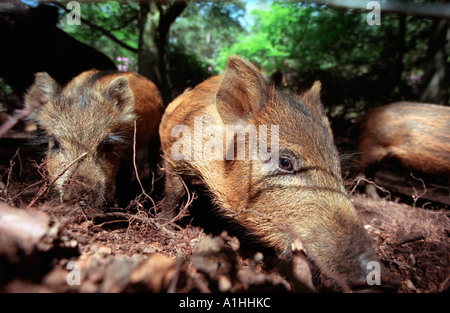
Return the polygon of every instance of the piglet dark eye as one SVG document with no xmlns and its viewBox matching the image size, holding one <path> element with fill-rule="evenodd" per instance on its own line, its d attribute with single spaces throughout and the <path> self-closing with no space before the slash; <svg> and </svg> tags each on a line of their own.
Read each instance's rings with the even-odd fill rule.
<svg viewBox="0 0 450 313">
<path fill-rule="evenodd" d="M 279 158 L 278 167 L 281 169 L 285 171 L 293 171 L 294 169 L 293 161 L 288 157 L 282 156 Z"/>
<path fill-rule="evenodd" d="M 115 148 L 114 142 L 111 138 L 107 138 L 101 142 L 98 147 L 98 151 L 102 153 L 108 153 L 113 152 Z"/>
<path fill-rule="evenodd" d="M 49 150 L 53 152 L 57 152 L 61 150 L 61 146 L 58 140 L 54 138 L 50 138 L 49 143 Z"/>
</svg>

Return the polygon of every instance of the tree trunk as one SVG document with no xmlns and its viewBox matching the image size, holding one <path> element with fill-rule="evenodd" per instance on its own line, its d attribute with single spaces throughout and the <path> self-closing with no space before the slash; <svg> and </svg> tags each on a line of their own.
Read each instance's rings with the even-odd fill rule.
<svg viewBox="0 0 450 313">
<path fill-rule="evenodd" d="M 448 49 L 450 32 L 449 25 L 449 21 L 445 19 L 434 20 L 431 29 L 427 55 L 427 61 L 423 78 L 423 84 L 424 88 L 421 97 L 420 101 L 445 105 L 449 105 L 449 65 L 447 62 L 447 54 L 446 45 Z"/>
<path fill-rule="evenodd" d="M 393 94 L 397 97 L 403 94 L 404 87 L 402 81 L 402 75 L 404 66 L 403 65 L 403 61 L 406 49 L 405 50 L 406 42 L 406 14 L 398 14 L 398 25 L 397 42 L 396 46 L 397 48 L 395 61 L 393 65 L 393 80 L 394 78 Z"/>
<path fill-rule="evenodd" d="M 139 30 L 140 30 L 138 56 L 138 63 L 139 73 L 153 81 L 158 87 L 161 92 L 165 106 L 169 103 L 172 97 L 171 92 L 171 86 L 167 68 L 167 56 L 168 34 L 171 25 L 182 12 L 187 5 L 187 0 L 185 1 L 176 1 L 169 5 L 165 5 L 157 1 L 145 1 L 140 3 Z M 168 3 L 173 1 L 165 1 Z"/>
</svg>

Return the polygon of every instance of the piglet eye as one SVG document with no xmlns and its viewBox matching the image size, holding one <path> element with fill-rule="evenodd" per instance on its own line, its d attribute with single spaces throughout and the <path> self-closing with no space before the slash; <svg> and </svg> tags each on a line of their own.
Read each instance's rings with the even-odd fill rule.
<svg viewBox="0 0 450 313">
<path fill-rule="evenodd" d="M 293 171 L 294 167 L 293 162 L 290 158 L 285 156 L 282 156 L 279 158 L 278 167 L 281 169 L 285 171 Z"/>
<path fill-rule="evenodd" d="M 61 146 L 59 142 L 59 141 L 54 138 L 50 138 L 49 143 L 49 150 L 55 152 L 56 152 L 60 150 L 61 150 Z"/>
<path fill-rule="evenodd" d="M 111 138 L 107 138 L 100 143 L 98 147 L 98 151 L 104 153 L 109 153 L 114 151 L 115 145 L 114 147 L 114 142 Z"/>
</svg>

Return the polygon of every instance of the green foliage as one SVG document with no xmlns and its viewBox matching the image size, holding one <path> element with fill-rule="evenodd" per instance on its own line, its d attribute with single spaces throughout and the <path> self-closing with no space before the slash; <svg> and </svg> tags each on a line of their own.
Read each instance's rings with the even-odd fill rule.
<svg viewBox="0 0 450 313">
<path fill-rule="evenodd" d="M 118 62 L 116 57 L 125 57 L 131 60 L 129 67 L 130 70 L 135 70 L 137 62 L 137 54 L 126 47 L 137 50 L 139 34 L 138 23 L 139 3 L 135 1 L 120 2 L 116 1 L 100 2 L 95 2 L 79 1 L 82 21 L 80 25 L 68 25 L 64 17 L 67 12 L 62 11 L 62 16 L 58 26 L 71 36 L 82 42 L 87 44 L 104 53 L 111 58 L 114 62 Z M 115 37 L 118 41 L 124 43 L 120 46 L 104 33 L 108 33 Z M 66 7 L 68 2 L 61 2 L 61 7 Z"/>
<path fill-rule="evenodd" d="M 215 66 L 218 54 L 220 50 L 235 43 L 239 35 L 245 32 L 240 20 L 244 17 L 245 11 L 245 2 L 241 0 L 235 0 L 231 1 L 212 1 L 208 2 L 202 1 L 191 1 L 182 14 L 172 26 L 170 32 L 170 45 L 179 50 L 182 50 L 203 60 L 209 64 Z"/>
<path fill-rule="evenodd" d="M 420 92 L 417 88 L 417 82 L 424 71 L 432 20 L 408 15 L 404 18 L 397 14 L 382 13 L 381 26 L 371 26 L 366 23 L 367 11 L 340 10 L 321 5 L 289 1 L 273 1 L 263 9 L 257 9 L 245 16 L 246 2 L 241 0 L 207 2 L 198 0 L 190 1 L 184 11 L 171 26 L 166 59 L 166 65 L 172 84 L 171 88 L 178 92 L 187 86 L 191 86 L 207 76 L 222 71 L 230 54 L 237 54 L 249 59 L 269 75 L 276 72 L 284 74 L 284 86 L 298 90 L 305 90 L 316 80 L 322 80 L 324 101 L 333 112 L 364 111 L 367 106 L 403 99 L 417 100 Z M 116 61 L 118 56 L 130 58 L 131 62 L 130 69 L 135 70 L 139 33 L 138 22 L 139 2 L 81 2 L 82 18 L 86 21 L 79 26 L 68 26 L 62 18 L 59 26 L 76 38 L 100 50 Z M 116 38 L 115 42 L 105 35 L 105 31 Z M 248 28 L 243 27 L 244 18 L 248 19 Z"/>
<path fill-rule="evenodd" d="M 357 107 L 359 102 L 376 104 L 395 99 L 396 95 L 411 96 L 413 91 L 407 85 L 410 73 L 418 73 L 423 66 L 427 48 L 426 39 L 432 21 L 407 15 L 404 32 L 400 26 L 402 22 L 398 14 L 382 14 L 382 26 L 371 26 L 366 23 L 367 11 L 338 10 L 324 6 L 287 1 L 273 1 L 267 9 L 259 9 L 252 12 L 254 23 L 249 33 L 240 35 L 236 43 L 221 50 L 217 59 L 217 70 L 223 69 L 229 56 L 233 54 L 242 55 L 270 74 L 278 71 L 286 75 L 284 83 L 292 88 L 300 90 L 307 88 L 316 79 L 322 80 L 324 88 L 324 97 L 330 106 L 343 105 Z M 404 81 L 399 81 L 400 76 Z"/>
<path fill-rule="evenodd" d="M 267 10 L 256 10 L 252 12 L 255 22 L 250 36 L 240 36 L 238 43 L 221 51 L 220 58 L 222 67 L 228 55 L 233 54 L 243 55 L 270 72 L 287 68 L 307 70 L 327 69 L 341 64 L 355 62 L 360 63 L 378 52 L 366 38 L 377 38 L 377 30 L 365 24 L 365 15 L 357 14 L 347 11 L 340 11 L 309 5 L 291 2 L 273 2 Z"/>
<path fill-rule="evenodd" d="M 168 63 L 166 67 L 169 75 L 173 94 L 177 94 L 189 86 L 194 86 L 209 76 L 215 73 L 214 68 L 218 52 L 224 47 L 231 45 L 236 41 L 238 35 L 246 32 L 240 23 L 245 13 L 245 2 L 240 0 L 218 2 L 190 1 L 184 11 L 171 26 L 166 59 Z M 120 2 L 110 2 L 81 2 L 81 16 L 83 20 L 81 24 L 71 26 L 66 23 L 64 16 L 61 16 L 59 27 L 75 38 L 105 53 L 120 66 L 117 57 L 124 57 L 130 60 L 129 70 L 137 70 L 137 53 L 123 47 L 103 33 L 107 32 L 125 45 L 137 50 L 139 41 L 139 30 L 138 25 L 139 3 L 134 1 Z M 67 3 L 62 1 L 61 5 L 65 7 Z"/>
</svg>

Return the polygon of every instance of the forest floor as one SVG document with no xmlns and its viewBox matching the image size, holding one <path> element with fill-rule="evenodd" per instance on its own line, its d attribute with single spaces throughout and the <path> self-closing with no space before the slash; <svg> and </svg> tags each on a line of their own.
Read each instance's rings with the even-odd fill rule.
<svg viewBox="0 0 450 313">
<path fill-rule="evenodd" d="M 25 139 L 18 134 L 0 139 L 0 292 L 243 292 L 300 292 L 304 291 L 335 292 L 349 291 L 348 287 L 335 277 L 330 277 L 318 272 L 305 256 L 300 243 L 296 243 L 292 260 L 285 260 L 259 252 L 250 250 L 235 237 L 223 231 L 212 232 L 189 216 L 182 222 L 166 222 L 149 211 L 150 202 L 146 195 L 141 195 L 126 209 L 116 207 L 98 211 L 60 203 L 44 196 L 45 185 L 39 172 L 33 146 L 24 145 Z M 373 242 L 376 253 L 383 264 L 400 283 L 395 292 L 409 293 L 424 292 L 448 292 L 450 285 L 450 225 L 448 205 L 432 202 L 420 203 L 420 192 L 412 195 L 408 205 L 395 197 L 372 199 L 363 194 L 353 181 L 349 186 L 350 197 Z"/>
</svg>

